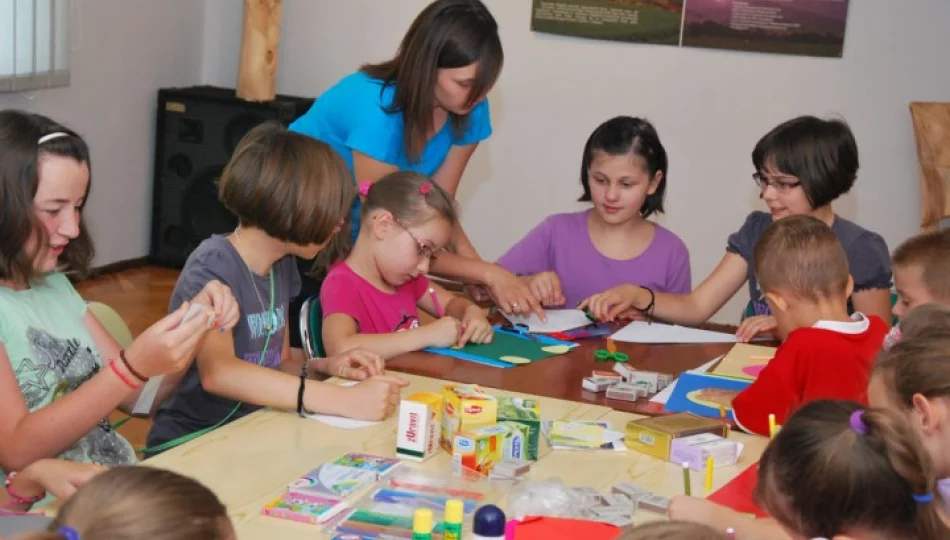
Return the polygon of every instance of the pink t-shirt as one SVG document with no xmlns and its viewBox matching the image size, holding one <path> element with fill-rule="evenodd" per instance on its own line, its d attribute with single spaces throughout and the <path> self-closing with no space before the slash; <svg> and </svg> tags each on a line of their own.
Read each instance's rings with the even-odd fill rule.
<svg viewBox="0 0 950 540">
<path fill-rule="evenodd" d="M 334 314 L 344 314 L 353 318 L 357 323 L 359 332 L 369 334 L 390 333 L 419 327 L 417 302 L 427 291 L 429 284 L 428 279 L 422 275 L 398 287 L 395 293 L 388 293 L 380 290 L 352 270 L 344 261 L 331 268 L 321 288 L 320 298 L 324 318 Z"/>
</svg>

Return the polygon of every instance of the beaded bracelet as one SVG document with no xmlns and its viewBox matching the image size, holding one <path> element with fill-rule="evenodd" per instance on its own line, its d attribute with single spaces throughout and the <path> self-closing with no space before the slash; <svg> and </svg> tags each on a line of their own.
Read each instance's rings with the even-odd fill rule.
<svg viewBox="0 0 950 540">
<path fill-rule="evenodd" d="M 108 363 L 109 367 L 118 378 L 127 386 L 133 390 L 139 389 L 141 385 L 134 382 L 124 375 L 118 368 L 114 360 L 110 359 Z"/>
<path fill-rule="evenodd" d="M 30 506 L 42 500 L 46 496 L 45 492 L 35 497 L 24 497 L 20 495 L 13 489 L 12 484 L 13 480 L 17 474 L 17 472 L 10 472 L 7 476 L 5 482 L 5 488 L 8 494 L 15 505 L 21 505 Z"/>
</svg>

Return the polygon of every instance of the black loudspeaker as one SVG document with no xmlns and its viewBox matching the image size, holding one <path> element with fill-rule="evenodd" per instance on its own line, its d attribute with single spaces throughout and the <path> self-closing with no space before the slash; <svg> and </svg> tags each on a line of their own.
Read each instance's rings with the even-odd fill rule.
<svg viewBox="0 0 950 540">
<path fill-rule="evenodd" d="M 233 89 L 205 86 L 159 89 L 158 98 L 150 258 L 153 263 L 166 266 L 182 267 L 191 252 L 205 239 L 212 235 L 230 232 L 237 226 L 237 220 L 219 201 L 217 195 L 217 180 L 241 138 L 251 129 L 262 122 L 276 120 L 286 125 L 305 113 L 313 103 L 313 99 L 279 95 L 271 102 L 250 102 L 237 98 Z"/>
</svg>

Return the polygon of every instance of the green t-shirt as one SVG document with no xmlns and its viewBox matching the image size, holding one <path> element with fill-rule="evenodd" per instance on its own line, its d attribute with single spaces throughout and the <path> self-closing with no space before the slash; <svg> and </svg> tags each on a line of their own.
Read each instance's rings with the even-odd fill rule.
<svg viewBox="0 0 950 540">
<path fill-rule="evenodd" d="M 19 291 L 0 286 L 0 343 L 5 349 L 28 409 L 32 412 L 48 405 L 79 387 L 102 369 L 103 363 L 91 335 L 83 324 L 87 306 L 64 274 L 58 272 L 47 275 L 43 282 Z M 111 428 L 108 418 L 104 418 L 91 431 L 58 457 L 71 461 L 96 463 L 109 466 L 133 464 L 137 461 L 132 447 L 125 439 Z"/>
</svg>

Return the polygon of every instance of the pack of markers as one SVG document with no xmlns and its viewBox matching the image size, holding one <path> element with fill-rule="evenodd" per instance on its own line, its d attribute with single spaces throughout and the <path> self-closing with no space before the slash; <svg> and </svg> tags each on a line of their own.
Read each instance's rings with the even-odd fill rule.
<svg viewBox="0 0 950 540">
<path fill-rule="evenodd" d="M 327 524 L 326 532 L 339 538 L 372 539 L 413 538 L 413 517 L 417 509 L 423 508 L 431 510 L 434 517 L 430 533 L 433 538 L 441 538 L 446 527 L 444 516 L 447 504 L 451 500 L 460 500 L 463 510 L 462 525 L 467 527 L 476 508 L 496 498 L 496 488 L 487 480 L 435 473 L 404 466 L 382 480 L 365 496 Z"/>
</svg>

